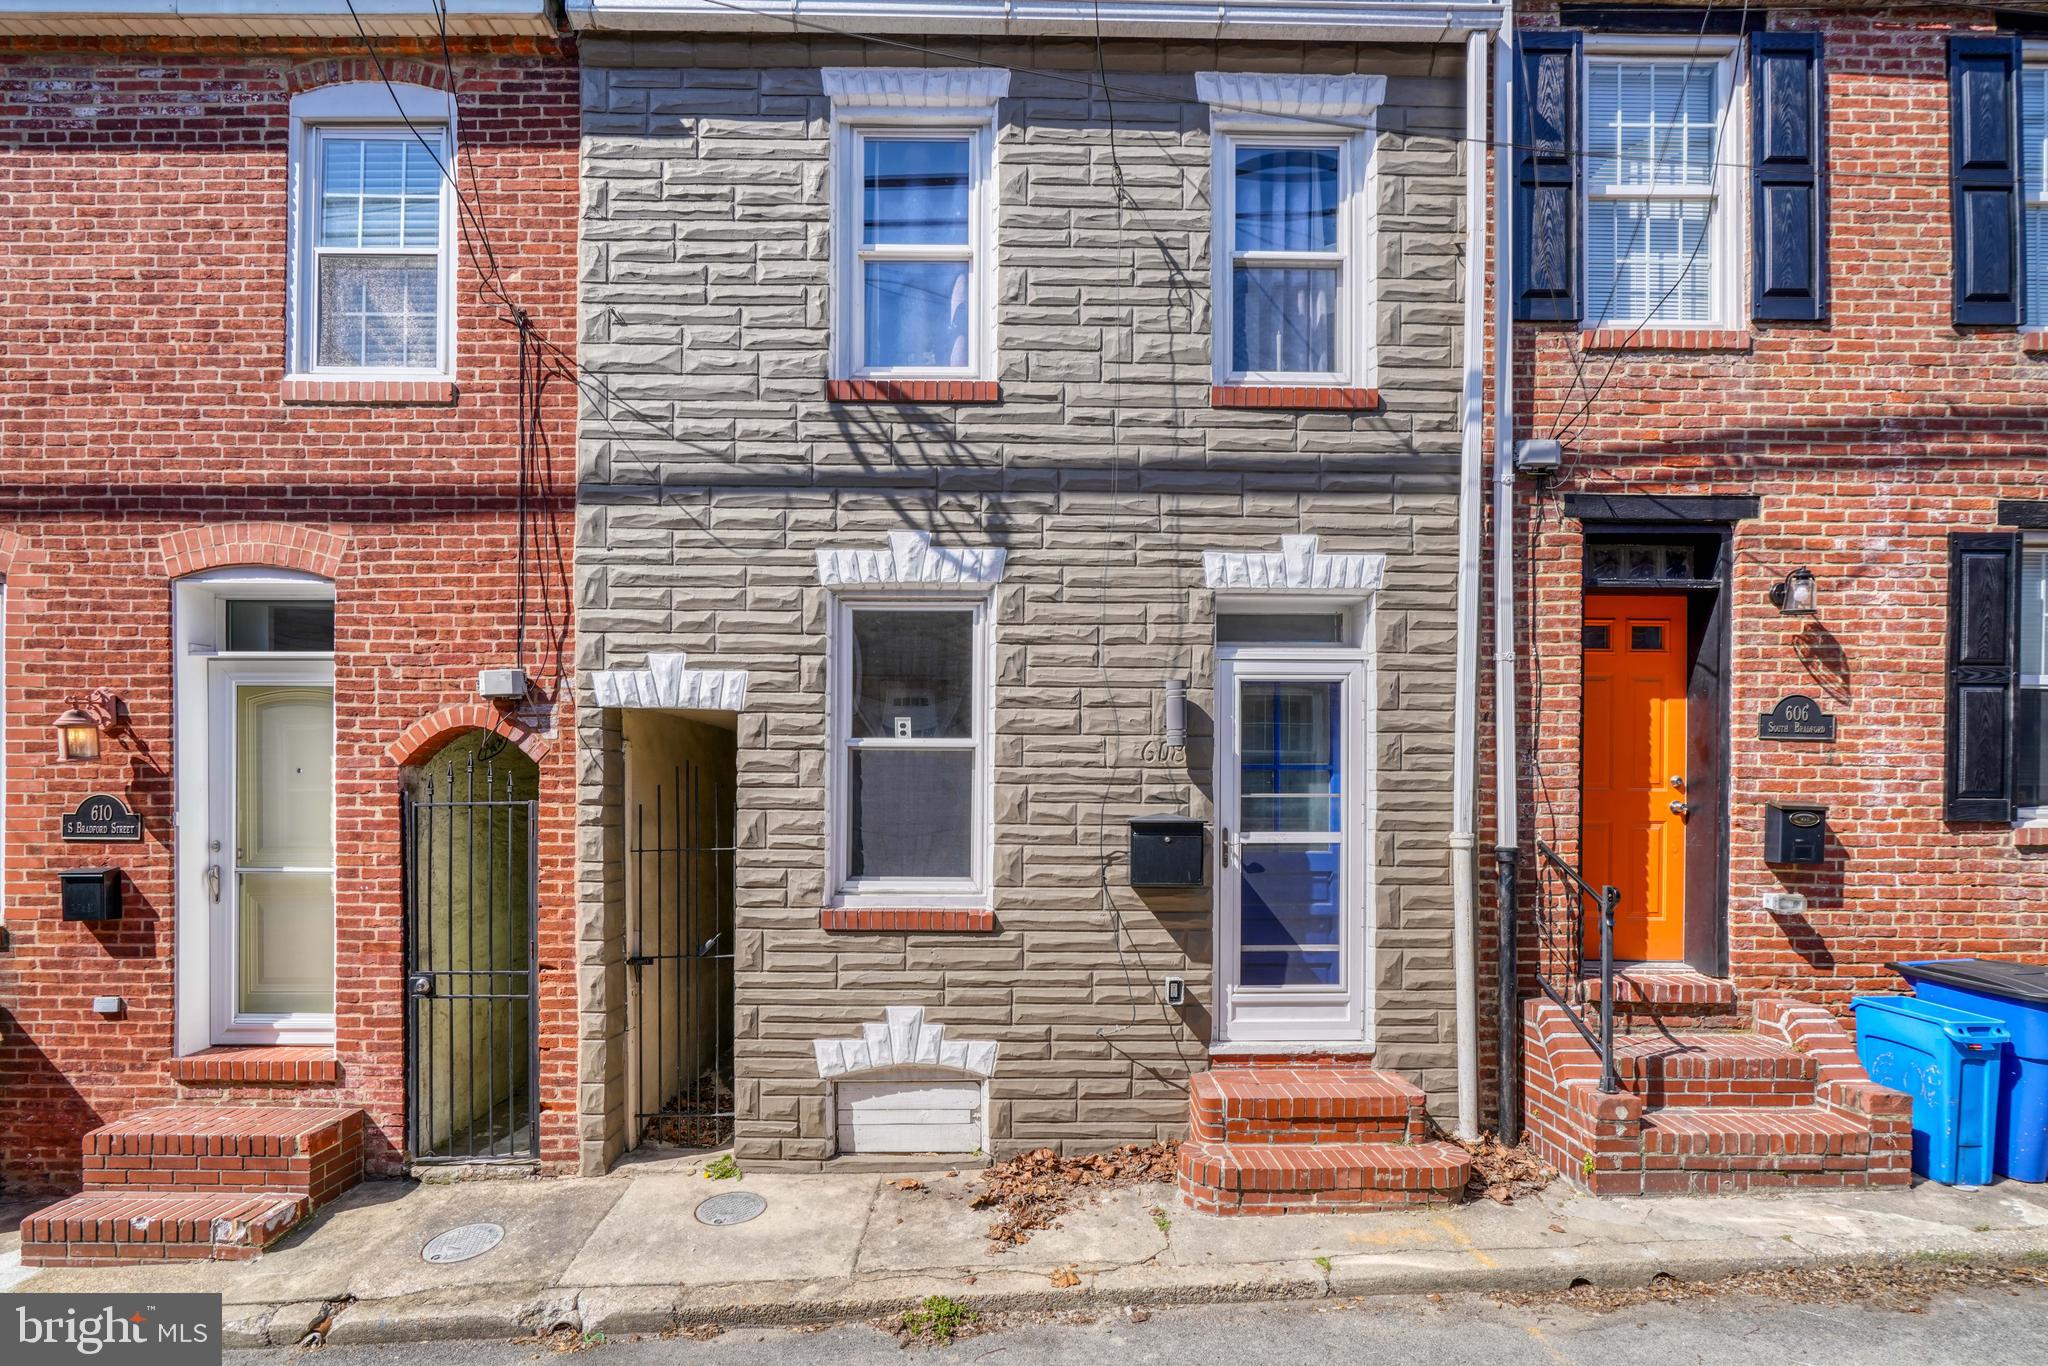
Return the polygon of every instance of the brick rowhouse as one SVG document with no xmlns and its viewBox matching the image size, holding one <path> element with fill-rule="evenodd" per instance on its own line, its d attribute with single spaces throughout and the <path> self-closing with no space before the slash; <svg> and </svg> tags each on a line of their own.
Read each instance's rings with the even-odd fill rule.
<svg viewBox="0 0 2048 1366">
<path fill-rule="evenodd" d="M 535 408 L 536 461 L 521 530 L 518 334 L 483 288 L 476 245 L 456 249 L 453 383 L 286 382 L 289 100 L 307 90 L 380 78 L 361 40 L 331 26 L 326 36 L 101 38 L 79 33 L 9 39 L 0 50 L 0 214 L 0 570 L 5 572 L 5 947 L 0 953 L 0 1184 L 22 1192 L 75 1189 L 87 1131 L 171 1103 L 360 1110 L 368 1169 L 390 1173 L 402 1163 L 406 1108 L 400 799 L 401 773 L 475 726 L 496 730 L 539 761 L 539 1097 L 542 1162 L 558 1163 L 574 1151 L 574 991 L 568 972 L 572 798 L 567 567 L 574 447 L 572 382 L 551 378 Z M 174 790 L 173 581 L 235 565 L 294 570 L 333 582 L 335 1018 L 333 1046 L 177 1052 L 174 819 L 205 819 L 179 809 Z M 574 346 L 577 139 L 574 51 L 540 24 L 526 35 L 451 39 L 460 177 L 478 217 L 463 234 L 488 237 L 508 291 L 562 357 Z M 98 763 L 56 763 L 50 725 L 68 703 L 97 687 L 119 695 L 131 732 L 106 735 Z M 94 925 L 59 918 L 58 870 L 102 863 L 122 869 L 123 918 Z M 118 795 L 143 818 L 141 844 L 64 843 L 59 818 L 92 791 Z M 418 35 L 375 39 L 393 81 L 447 90 L 450 76 L 425 6 Z M 478 670 L 518 663 L 534 678 L 528 702 L 511 711 L 478 699 Z M 515 658 L 523 546 L 526 602 L 523 657 Z M 95 1013 L 99 996 L 124 1002 L 116 1015 Z"/>
<path fill-rule="evenodd" d="M 1623 985 L 1627 1019 L 1745 1029 L 1742 1063 L 1713 1069 L 1709 1044 L 1637 1069 L 1623 1047 L 1623 1095 L 1580 1111 L 1585 1133 L 1550 1150 L 1600 1189 L 1725 1189 L 1739 1180 L 1707 1173 L 1743 1147 L 1732 1125 L 1712 1140 L 1652 1135 L 1624 1161 L 1594 1129 L 1649 1101 L 1706 1105 L 1695 1071 L 1748 1113 L 1773 1103 L 1773 1082 L 1804 1066 L 1796 1092 L 1813 1094 L 1811 1053 L 1818 1024 L 1787 1030 L 1804 1001 L 1845 1018 L 1853 995 L 1906 990 L 1887 961 L 1940 956 L 2038 957 L 2048 939 L 2048 854 L 2022 820 L 1951 820 L 1944 815 L 1952 533 L 2012 531 L 2010 504 L 2048 499 L 2048 365 L 2038 333 L 1952 321 L 1950 34 L 1993 31 L 1990 12 L 1865 9 L 1775 11 L 1752 30 L 1823 34 L 1826 148 L 1827 318 L 1796 323 L 1753 319 L 1747 272 L 1733 325 L 1680 330 L 1518 321 L 1513 345 L 1517 436 L 1563 440 L 1561 471 L 1516 485 L 1515 608 L 1524 869 L 1520 913 L 1523 994 L 1534 996 L 1534 971 L 1575 979 L 1575 918 L 1533 858 L 1532 836 L 1591 868 L 1586 785 L 1603 718 L 1588 693 L 1593 645 L 1619 647 L 1627 612 L 1592 603 L 1588 537 L 1616 545 L 1725 533 L 1718 611 L 1727 644 L 1718 736 L 1692 731 L 1689 790 L 1687 822 L 1726 820 L 1721 834 L 1687 829 L 1687 858 L 1720 859 L 1685 895 L 1687 973 L 1663 973 Z M 1855 1121 L 1749 1175 L 1762 1184 L 1833 1182 L 1854 1165 L 1862 1130 L 1881 1153 L 1898 1119 L 1830 1063 L 1819 1069 L 1820 1110 Z M 1540 1141 L 1565 1109 L 1552 1063 L 1584 1050 L 1558 1010 L 1540 1004 L 1522 1026 L 1527 1122 Z M 1824 805 L 1828 841 L 1818 864 L 1765 862 L 1767 803 Z M 1760 717 L 1790 695 L 1805 695 L 1836 720 L 1832 743 L 1760 739 Z M 1801 566 L 1815 576 L 1819 610 L 1810 617 L 1781 613 L 1770 590 Z M 1744 147 L 1739 189 L 1750 198 L 1748 113 L 1741 107 L 1725 152 Z M 1653 1174 L 1674 1150 L 1711 1158 L 1685 1173 Z M 1553 7 L 1523 10 L 1524 34 L 1560 25 Z M 1750 204 L 1739 226 L 1743 271 L 1755 270 Z M 1904 1179 L 1892 1156 L 1869 1158 L 1870 1181 Z M 1773 893 L 1798 894 L 1805 903 L 1766 909 Z M 1665 32 L 1698 34 L 1701 12 Z"/>
</svg>

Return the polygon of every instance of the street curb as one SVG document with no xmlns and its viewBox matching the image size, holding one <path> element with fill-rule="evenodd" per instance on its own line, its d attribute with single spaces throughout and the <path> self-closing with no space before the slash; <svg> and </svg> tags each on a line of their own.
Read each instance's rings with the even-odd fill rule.
<svg viewBox="0 0 2048 1366">
<path fill-rule="evenodd" d="M 1040 1270 L 983 1272 L 968 1286 L 956 1272 L 691 1287 L 623 1286 L 534 1290 L 485 1286 L 359 1302 L 338 1313 L 325 1340 L 335 1345 L 371 1345 L 521 1337 L 561 1330 L 617 1337 L 655 1334 L 698 1323 L 731 1328 L 863 1321 L 891 1317 L 928 1295 L 945 1294 L 980 1312 L 993 1314 L 1443 1293 L 1560 1291 L 1582 1284 L 1611 1289 L 1638 1288 L 1660 1277 L 1705 1281 L 1750 1272 L 1891 1262 L 1926 1254 L 1958 1255 L 1992 1264 L 2048 1254 L 2048 1228 L 1916 1239 L 1911 1245 L 1837 1240 L 1811 1247 L 1751 1239 L 1720 1239 L 1569 1249 L 1479 1249 L 1362 1254 L 1317 1262 L 1305 1260 L 1207 1267 L 1079 1266 L 1080 1286 L 1057 1290 Z M 307 1307 L 302 1304 L 248 1311 L 225 1327 L 227 1347 L 280 1347 Z"/>
</svg>

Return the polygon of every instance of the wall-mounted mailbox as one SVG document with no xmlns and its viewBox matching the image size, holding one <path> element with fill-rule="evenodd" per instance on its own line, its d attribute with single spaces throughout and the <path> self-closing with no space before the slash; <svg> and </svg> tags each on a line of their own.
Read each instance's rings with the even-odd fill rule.
<svg viewBox="0 0 2048 1366">
<path fill-rule="evenodd" d="M 62 917 L 65 921 L 102 921 L 119 919 L 121 915 L 121 871 L 114 867 L 64 869 L 60 872 Z"/>
<path fill-rule="evenodd" d="M 1180 813 L 1150 813 L 1129 818 L 1129 881 L 1133 887 L 1200 888 L 1206 884 L 1204 822 Z"/>
<path fill-rule="evenodd" d="M 1826 837 L 1826 808 L 1822 806 L 1771 803 L 1766 805 L 1765 862 L 1776 864 L 1806 864 L 1823 862 Z"/>
</svg>

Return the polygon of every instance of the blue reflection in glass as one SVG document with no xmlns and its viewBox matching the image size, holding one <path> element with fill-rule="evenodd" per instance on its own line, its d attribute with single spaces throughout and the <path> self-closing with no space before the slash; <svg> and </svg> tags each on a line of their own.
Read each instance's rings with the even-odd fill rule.
<svg viewBox="0 0 2048 1366">
<path fill-rule="evenodd" d="M 968 242 L 970 140 L 966 139 L 926 140 L 871 138 L 864 141 L 863 174 L 863 244 L 963 245 Z"/>
</svg>

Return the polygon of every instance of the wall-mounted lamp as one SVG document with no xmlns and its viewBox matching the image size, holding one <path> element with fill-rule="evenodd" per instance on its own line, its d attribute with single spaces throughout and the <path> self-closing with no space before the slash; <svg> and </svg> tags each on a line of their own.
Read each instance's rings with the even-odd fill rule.
<svg viewBox="0 0 2048 1366">
<path fill-rule="evenodd" d="M 1770 600 L 1783 614 L 1795 616 L 1814 616 L 1817 611 L 1817 586 L 1815 577 L 1808 568 L 1800 567 L 1790 572 L 1782 581 L 1771 586 L 1769 593 Z"/>
<path fill-rule="evenodd" d="M 126 728 L 119 699 L 110 689 L 100 688 L 92 690 L 83 703 L 72 703 L 53 723 L 57 736 L 57 755 L 61 762 L 91 762 L 101 757 L 100 737 L 102 732 L 116 733 Z"/>
<path fill-rule="evenodd" d="M 1185 746 L 1187 742 L 1186 706 L 1188 683 L 1183 679 L 1169 679 L 1164 682 L 1164 718 L 1165 743 L 1169 746 Z"/>
</svg>

